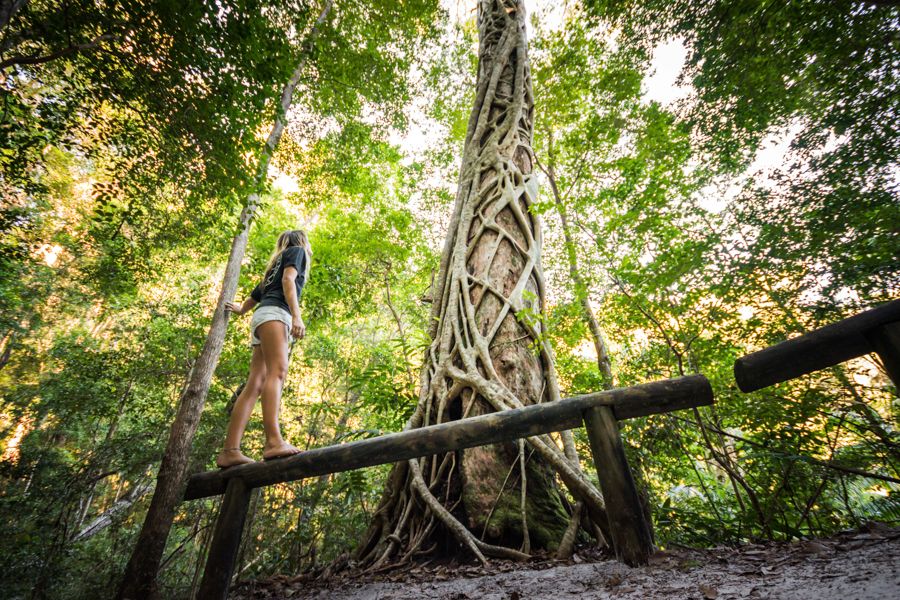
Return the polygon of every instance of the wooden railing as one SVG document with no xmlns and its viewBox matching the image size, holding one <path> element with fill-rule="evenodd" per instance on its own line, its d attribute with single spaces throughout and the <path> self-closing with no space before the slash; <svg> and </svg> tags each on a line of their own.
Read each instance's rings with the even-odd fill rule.
<svg viewBox="0 0 900 600">
<path fill-rule="evenodd" d="M 889 376 L 896 385 L 900 386 L 900 300 L 894 300 L 878 307 L 738 359 L 734 366 L 734 375 L 740 389 L 744 392 L 750 392 L 827 368 L 857 357 L 874 352 L 879 356 Z"/>
<path fill-rule="evenodd" d="M 613 549 L 619 559 L 631 565 L 645 564 L 653 550 L 650 525 L 644 517 L 617 425 L 620 420 L 713 404 L 713 394 L 706 377 L 695 375 L 569 398 L 556 402 L 530 406 L 308 451 L 288 458 L 266 463 L 260 462 L 193 475 L 189 481 L 184 498 L 188 500 L 224 494 L 216 524 L 198 597 L 204 600 L 226 598 L 253 488 L 284 482 L 502 442 L 585 426 L 587 431 L 609 522 Z"/>
<path fill-rule="evenodd" d="M 198 596 L 203 599 L 226 598 L 253 488 L 490 444 L 586 426 L 606 509 L 612 545 L 618 559 L 630 565 L 645 564 L 653 550 L 650 525 L 644 517 L 618 429 L 619 420 L 713 404 L 712 390 L 705 376 L 695 375 L 569 398 L 556 402 L 525 407 L 313 450 L 268 463 L 260 462 L 192 475 L 183 498 L 189 500 L 224 494 Z M 735 362 L 734 371 L 739 388 L 747 393 L 873 352 L 877 354 L 894 383 L 900 387 L 900 299 L 741 358 Z"/>
</svg>

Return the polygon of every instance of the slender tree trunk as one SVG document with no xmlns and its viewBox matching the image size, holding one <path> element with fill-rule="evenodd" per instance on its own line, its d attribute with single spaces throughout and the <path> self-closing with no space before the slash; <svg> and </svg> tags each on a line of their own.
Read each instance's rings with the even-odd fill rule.
<svg viewBox="0 0 900 600">
<path fill-rule="evenodd" d="M 9 23 L 18 11 L 25 5 L 27 0 L 0 0 L 0 33 L 4 33 L 1 31 L 6 28 Z"/>
<path fill-rule="evenodd" d="M 560 192 L 555 172 L 553 157 L 553 140 L 551 135 L 549 142 L 549 150 L 551 161 L 546 168 L 538 163 L 547 176 L 560 222 L 564 237 L 565 252 L 569 269 L 570 277 L 574 286 L 576 297 L 582 307 L 582 317 L 589 328 L 597 356 L 598 369 L 603 378 L 603 389 L 611 389 L 614 385 L 610 357 L 606 341 L 590 302 L 587 286 L 579 268 L 576 248 L 569 224 L 567 211 Z M 556 558 L 561 560 L 568 559 L 573 553 L 584 506 L 580 500 L 575 505 L 568 527 L 556 551 Z M 645 514 L 648 524 L 650 521 L 650 514 Z"/>
<path fill-rule="evenodd" d="M 529 210 L 537 195 L 537 183 L 532 174 L 533 103 L 527 54 L 525 10 L 522 0 L 480 0 L 478 7 L 480 50 L 475 104 L 469 122 L 456 201 L 438 276 L 432 289 L 432 339 L 420 378 L 419 402 L 406 428 L 409 429 L 560 398 L 552 352 L 543 335 L 544 285 L 540 254 L 542 241 L 540 221 Z M 512 443 L 472 449 L 396 465 L 389 478 L 382 502 L 354 557 L 373 568 L 429 551 L 455 552 L 462 545 L 483 562 L 486 555 L 522 558 L 529 549 L 554 548 L 565 533 L 569 517 L 555 484 L 554 469 L 578 498 L 585 498 L 591 515 L 606 526 L 600 495 L 579 469 L 569 434 L 565 455 L 548 435 L 528 439 L 530 448 Z"/>
<path fill-rule="evenodd" d="M 580 269 L 577 253 L 577 247 L 571 231 L 568 214 L 564 201 L 564 196 L 560 191 L 555 171 L 553 138 L 551 134 L 548 144 L 549 164 L 545 167 L 538 163 L 547 176 L 562 229 L 567 262 L 576 297 L 582 309 L 582 318 L 588 326 L 597 356 L 597 367 L 603 379 L 602 385 L 603 389 L 612 389 L 615 384 L 607 342 L 590 301 L 588 288 Z M 637 462 L 632 462 L 632 473 L 636 481 L 641 508 L 646 523 L 652 523 L 649 499 L 649 486 L 644 478 L 639 456 Z M 577 531 L 578 519 L 584 504 L 578 501 L 575 506 L 573 517 L 556 554 L 557 559 L 567 559 L 572 555 Z M 572 181 L 567 191 L 571 191 L 576 182 Z"/>
<path fill-rule="evenodd" d="M 111 525 L 112 525 L 116 517 L 126 511 L 134 504 L 142 499 L 152 488 L 152 484 L 148 483 L 142 483 L 136 485 L 127 493 L 121 498 L 115 501 L 111 507 L 96 517 L 86 526 L 81 529 L 71 540 L 74 544 L 94 536 Z"/>
<path fill-rule="evenodd" d="M 86 492 L 80 503 L 79 516 L 76 522 L 75 528 L 80 530 L 90 509 L 96 487 L 99 482 L 104 476 L 102 475 L 109 465 L 111 457 L 101 456 L 98 460 L 94 460 L 88 471 L 89 484 Z M 130 381 L 120 399 L 116 414 L 109 425 L 103 442 L 100 447 L 104 449 L 108 448 L 116 432 L 134 383 Z"/>
<path fill-rule="evenodd" d="M 306 65 L 310 45 L 330 11 L 333 2 L 327 0 L 308 37 L 307 46 L 296 69 L 282 91 L 278 113 L 259 160 L 255 182 L 255 190 L 248 197 L 239 219 L 239 231 L 233 239 L 220 294 L 206 341 L 189 375 L 181 396 L 157 478 L 156 488 L 136 545 L 128 564 L 116 597 L 123 599 L 142 600 L 156 595 L 155 580 L 170 529 L 183 492 L 190 450 L 214 371 L 223 347 L 228 318 L 224 305 L 235 296 L 242 261 L 247 247 L 249 229 L 259 204 L 259 189 L 265 180 L 271 158 L 284 130 L 286 114 L 291 104 L 293 93 Z"/>
<path fill-rule="evenodd" d="M 604 379 L 604 389 L 611 389 L 614 384 L 608 347 L 604 336 L 590 302 L 587 287 L 579 269 L 576 247 L 569 224 L 567 211 L 558 187 L 552 161 L 545 170 L 550 184 L 555 206 L 559 217 L 564 238 L 565 250 L 571 279 L 574 285 L 576 297 L 581 305 L 583 317 L 589 328 L 597 356 L 598 368 Z"/>
<path fill-rule="evenodd" d="M 184 387 L 157 477 L 157 485 L 134 550 L 127 566 L 117 597 L 137 600 L 155 596 L 155 579 L 177 507 L 182 495 L 191 444 L 195 435 L 214 369 L 222 350 L 228 317 L 224 309 L 224 304 L 232 299 L 236 291 L 241 262 L 246 248 L 248 231 L 258 197 L 254 192 L 240 216 L 240 232 L 233 240 L 221 291 L 206 341 Z"/>
<path fill-rule="evenodd" d="M 11 357 L 11 353 L 14 336 L 14 332 L 12 331 L 6 333 L 0 341 L 0 369 L 6 366 Z"/>
</svg>

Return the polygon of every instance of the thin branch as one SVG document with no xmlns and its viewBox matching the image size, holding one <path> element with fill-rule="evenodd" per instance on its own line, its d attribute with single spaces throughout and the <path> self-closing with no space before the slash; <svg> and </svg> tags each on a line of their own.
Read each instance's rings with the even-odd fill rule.
<svg viewBox="0 0 900 600">
<path fill-rule="evenodd" d="M 844 465 L 831 461 L 827 461 L 803 455 L 788 453 L 771 449 L 765 444 L 748 439 L 738 435 L 726 432 L 706 423 L 705 428 L 716 433 L 748 444 L 765 450 L 771 454 L 801 461 L 850 474 L 852 474 L 883 481 L 900 484 L 900 478 L 883 475 Z M 692 421 L 679 417 L 673 415 L 673 418 L 689 423 L 695 424 Z"/>
<path fill-rule="evenodd" d="M 49 62 L 87 50 L 96 48 L 101 42 L 114 39 L 116 37 L 111 34 L 101 34 L 89 42 L 81 44 L 73 44 L 46 55 L 37 54 L 28 56 L 24 55 L 15 55 L 7 59 L 0 62 L 0 70 L 16 65 L 35 65 Z"/>
</svg>

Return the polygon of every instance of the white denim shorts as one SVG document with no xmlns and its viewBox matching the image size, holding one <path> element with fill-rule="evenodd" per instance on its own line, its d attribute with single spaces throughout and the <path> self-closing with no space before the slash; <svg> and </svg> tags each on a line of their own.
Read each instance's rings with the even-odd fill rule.
<svg viewBox="0 0 900 600">
<path fill-rule="evenodd" d="M 252 316 L 250 325 L 251 333 L 251 346 L 261 345 L 261 341 L 257 335 L 257 328 L 262 324 L 269 321 L 279 321 L 284 323 L 286 339 L 290 346 L 294 340 L 291 335 L 292 317 L 290 313 L 277 306 L 264 306 L 255 310 Z"/>
</svg>

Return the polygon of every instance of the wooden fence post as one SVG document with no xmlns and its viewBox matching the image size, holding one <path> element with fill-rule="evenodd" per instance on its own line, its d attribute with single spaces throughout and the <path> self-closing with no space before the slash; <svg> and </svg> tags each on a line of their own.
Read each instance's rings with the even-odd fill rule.
<svg viewBox="0 0 900 600">
<path fill-rule="evenodd" d="M 606 507 L 614 550 L 618 559 L 631 566 L 646 564 L 654 550 L 649 524 L 644 517 L 639 497 L 627 460 L 616 420 L 611 408 L 603 405 L 586 410 L 583 417 L 599 479 L 601 490 Z"/>
<path fill-rule="evenodd" d="M 900 322 L 894 322 L 880 326 L 869 332 L 866 335 L 874 350 L 882 360 L 887 373 L 898 389 L 900 389 Z"/>
<path fill-rule="evenodd" d="M 204 573 L 197 596 L 198 600 L 225 600 L 227 596 L 242 536 L 242 532 L 248 509 L 252 489 L 239 476 L 228 480 L 226 491 L 221 505 L 208 555 Z"/>
</svg>

